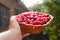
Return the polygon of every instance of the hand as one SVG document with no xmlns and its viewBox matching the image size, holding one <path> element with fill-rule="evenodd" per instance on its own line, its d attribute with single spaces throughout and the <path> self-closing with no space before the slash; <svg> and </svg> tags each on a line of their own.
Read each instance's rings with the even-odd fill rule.
<svg viewBox="0 0 60 40">
<path fill-rule="evenodd" d="M 16 17 L 14 16 L 13 15 L 10 19 L 9 28 L 10 29 L 4 32 L 0 33 L 0 40 L 22 40 L 23 37 L 30 35 L 31 34 L 25 33 L 22 35 L 21 29 L 20 26 L 16 20 Z"/>
</svg>

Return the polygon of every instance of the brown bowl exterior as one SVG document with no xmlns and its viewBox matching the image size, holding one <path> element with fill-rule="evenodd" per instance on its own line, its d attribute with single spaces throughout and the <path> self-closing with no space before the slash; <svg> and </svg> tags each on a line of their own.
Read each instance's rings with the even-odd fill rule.
<svg viewBox="0 0 60 40">
<path fill-rule="evenodd" d="M 37 34 L 41 33 L 46 25 L 47 25 L 52 21 L 53 17 L 52 15 L 49 16 L 51 17 L 50 22 L 49 20 L 46 24 L 42 25 L 31 25 L 23 23 L 20 24 L 21 29 L 22 33 L 28 33 L 33 34 Z"/>
<path fill-rule="evenodd" d="M 44 26 L 34 26 L 22 24 L 20 24 L 21 29 L 22 33 L 26 33 L 35 34 L 39 34 L 44 28 Z"/>
<path fill-rule="evenodd" d="M 49 14 L 51 18 L 46 24 L 42 25 L 31 25 L 23 23 L 21 23 L 19 24 L 21 28 L 22 33 L 28 33 L 33 34 L 37 34 L 41 33 L 45 26 L 47 25 L 52 21 L 53 17 L 53 16 Z"/>
</svg>

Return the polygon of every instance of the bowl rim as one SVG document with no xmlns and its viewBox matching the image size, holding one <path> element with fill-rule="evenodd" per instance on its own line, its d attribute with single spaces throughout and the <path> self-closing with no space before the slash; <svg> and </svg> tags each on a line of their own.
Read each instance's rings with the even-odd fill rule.
<svg viewBox="0 0 60 40">
<path fill-rule="evenodd" d="M 29 26 L 45 26 L 49 24 L 53 19 L 54 17 L 53 16 L 49 14 L 49 15 L 51 18 L 46 24 L 42 25 L 37 25 L 27 24 L 23 22 L 20 24 L 23 24 Z M 39 13 L 44 14 L 42 12 Z M 24 14 L 23 12 L 22 14 Z M 46 12 L 45 14 L 47 14 Z"/>
</svg>

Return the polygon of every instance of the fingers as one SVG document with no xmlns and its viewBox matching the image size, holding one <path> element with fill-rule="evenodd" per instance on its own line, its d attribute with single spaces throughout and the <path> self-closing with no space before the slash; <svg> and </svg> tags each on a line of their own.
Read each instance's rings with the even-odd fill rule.
<svg viewBox="0 0 60 40">
<path fill-rule="evenodd" d="M 29 36 L 31 34 L 27 33 L 22 34 L 23 37 Z"/>
<path fill-rule="evenodd" d="M 16 17 L 15 16 L 11 16 L 10 21 L 14 21 L 12 20 L 16 21 Z"/>
</svg>

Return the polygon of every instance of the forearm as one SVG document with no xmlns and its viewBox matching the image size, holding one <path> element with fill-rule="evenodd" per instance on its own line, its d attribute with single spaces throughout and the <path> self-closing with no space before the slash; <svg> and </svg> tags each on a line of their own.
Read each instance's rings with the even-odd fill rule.
<svg viewBox="0 0 60 40">
<path fill-rule="evenodd" d="M 0 33 L 0 40 L 22 40 L 20 38 L 22 37 L 21 36 L 19 30 L 17 29 L 8 29 L 10 30 Z M 19 39 L 18 37 L 20 37 Z"/>
</svg>

